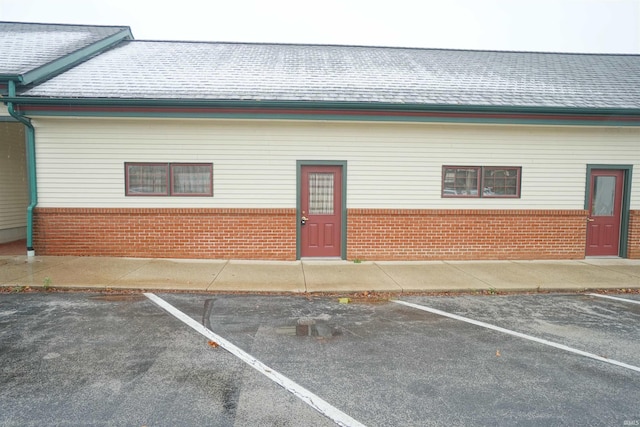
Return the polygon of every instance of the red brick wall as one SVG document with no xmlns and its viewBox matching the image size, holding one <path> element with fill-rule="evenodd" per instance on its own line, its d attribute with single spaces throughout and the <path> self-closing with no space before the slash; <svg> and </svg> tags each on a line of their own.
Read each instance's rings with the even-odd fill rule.
<svg viewBox="0 0 640 427">
<path fill-rule="evenodd" d="M 634 259 L 640 259 L 640 210 L 631 210 L 630 213 L 630 224 L 629 231 L 628 250 L 627 257 Z"/>
<path fill-rule="evenodd" d="M 37 255 L 89 255 L 168 258 L 251 259 L 294 260 L 296 256 L 295 209 L 95 209 L 39 208 L 35 211 L 34 232 L 34 248 Z"/>
<path fill-rule="evenodd" d="M 399 210 L 374 209 L 350 209 L 348 216 L 348 259 L 381 260 L 462 260 L 485 259 L 579 259 L 585 256 L 587 211 L 579 210 Z"/>
<path fill-rule="evenodd" d="M 248 259 L 293 260 L 296 255 L 296 210 L 291 209 L 112 209 L 37 208 L 35 213 L 34 240 L 36 255 L 88 255 L 175 258 Z M 348 214 L 347 259 L 384 260 L 555 259 L 580 259 L 584 257 L 587 212 L 581 210 L 419 210 L 349 209 Z M 628 258 L 640 258 L 640 211 L 631 211 Z"/>
</svg>

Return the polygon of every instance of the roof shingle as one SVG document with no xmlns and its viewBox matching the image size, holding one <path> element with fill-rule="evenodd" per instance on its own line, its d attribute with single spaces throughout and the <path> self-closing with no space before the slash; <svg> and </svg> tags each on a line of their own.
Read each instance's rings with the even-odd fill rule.
<svg viewBox="0 0 640 427">
<path fill-rule="evenodd" d="M 640 108 L 640 55 L 610 55 L 450 50 L 349 46 L 135 41 L 134 41 L 126 42 L 22 93 L 23 96 L 46 97 L 224 100 L 340 102 L 440 105 L 566 107 L 589 108 Z"/>
<path fill-rule="evenodd" d="M 117 33 L 124 31 L 129 31 L 129 27 L 46 24 L 11 22 L 0 22 L 0 75 L 18 75 L 26 73 Z"/>
</svg>

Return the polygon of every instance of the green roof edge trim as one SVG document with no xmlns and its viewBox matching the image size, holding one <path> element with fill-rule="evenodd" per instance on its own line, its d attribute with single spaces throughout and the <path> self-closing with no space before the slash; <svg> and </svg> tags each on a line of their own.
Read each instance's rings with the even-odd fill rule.
<svg viewBox="0 0 640 427">
<path fill-rule="evenodd" d="M 29 116 L 78 116 L 101 117 L 159 117 L 305 120 L 376 121 L 482 123 L 540 124 L 632 126 L 640 126 L 640 108 L 594 108 L 572 107 L 518 106 L 407 104 L 356 102 L 222 100 L 200 99 L 84 98 L 15 96 L 0 99 L 4 102 L 12 102 L 21 107 L 20 111 Z"/>
<path fill-rule="evenodd" d="M 202 119 L 259 120 L 296 120 L 319 121 L 351 121 L 374 122 L 435 123 L 464 123 L 487 124 L 513 124 L 546 125 L 595 126 L 607 126 L 640 127 L 640 117 L 634 121 L 610 119 L 561 119 L 550 115 L 545 117 L 535 118 L 511 118 L 507 116 L 501 117 L 466 117 L 462 114 L 458 117 L 415 116 L 351 114 L 347 115 L 331 114 L 310 114 L 228 113 L 160 112 L 106 112 L 76 111 L 68 112 L 55 111 L 26 114 L 31 117 L 99 117 L 134 118 L 169 118 Z"/>
<path fill-rule="evenodd" d="M 411 104 L 360 102 L 310 101 L 289 101 L 229 100 L 191 99 L 94 98 L 52 97 L 17 96 L 4 98 L 2 102 L 12 102 L 23 105 L 44 105 L 81 106 L 104 106 L 167 107 L 182 108 L 186 107 L 241 108 L 267 109 L 272 108 L 356 110 L 383 111 L 450 112 L 507 113 L 516 114 L 520 113 L 539 114 L 622 115 L 640 115 L 640 108 L 578 107 L 526 106 L 455 105 L 447 104 Z"/>
<path fill-rule="evenodd" d="M 17 76 L 21 84 L 25 85 L 44 80 L 59 72 L 69 68 L 95 54 L 111 47 L 124 40 L 132 40 L 133 36 L 130 28 L 126 28 L 112 35 L 46 64 L 42 66 Z M 0 76 L 0 78 L 11 78 L 11 76 Z"/>
</svg>

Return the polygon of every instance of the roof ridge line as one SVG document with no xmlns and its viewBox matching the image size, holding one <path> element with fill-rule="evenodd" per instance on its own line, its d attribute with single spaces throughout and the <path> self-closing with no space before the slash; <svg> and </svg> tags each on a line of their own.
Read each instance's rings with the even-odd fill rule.
<svg viewBox="0 0 640 427">
<path fill-rule="evenodd" d="M 94 24 L 82 24 L 62 23 L 40 22 L 18 21 L 8 21 L 0 20 L 0 24 L 22 24 L 31 25 L 54 26 L 68 26 L 89 28 L 97 28 L 95 27 L 104 28 L 116 28 L 127 29 L 131 30 L 130 26 L 126 25 L 116 25 Z"/>
<path fill-rule="evenodd" d="M 222 41 L 186 40 L 164 40 L 142 39 L 135 39 L 130 42 L 157 43 L 172 43 L 195 44 L 217 44 L 263 46 L 287 46 L 310 47 L 326 47 L 349 48 L 380 49 L 405 50 L 434 51 L 461 52 L 492 53 L 536 54 L 545 55 L 563 55 L 586 56 L 640 56 L 640 53 L 613 53 L 579 52 L 543 51 L 513 50 L 483 49 L 442 48 L 407 46 L 393 46 L 371 45 L 318 43 L 271 42 Z"/>
</svg>

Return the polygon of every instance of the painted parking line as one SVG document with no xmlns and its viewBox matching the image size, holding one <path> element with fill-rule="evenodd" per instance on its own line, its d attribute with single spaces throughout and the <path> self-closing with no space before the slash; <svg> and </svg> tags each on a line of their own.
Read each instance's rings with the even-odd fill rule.
<svg viewBox="0 0 640 427">
<path fill-rule="evenodd" d="M 586 357 L 628 369 L 638 372 L 640 372 L 640 367 L 635 366 L 587 352 L 569 347 L 565 345 L 546 340 L 490 324 L 465 317 L 433 308 L 399 300 L 392 300 L 392 302 L 435 314 L 447 317 L 486 328 L 492 330 L 532 341 Z"/>
<path fill-rule="evenodd" d="M 634 300 L 622 298 L 599 294 L 594 293 L 590 293 L 586 295 L 592 296 L 609 299 L 623 302 L 636 304 L 640 304 L 640 300 Z"/>
<path fill-rule="evenodd" d="M 332 420 L 337 424 L 341 426 L 360 426 L 364 427 L 364 425 L 341 411 L 311 392 L 263 363 L 222 337 L 216 334 L 192 318 L 159 297 L 152 293 L 144 293 L 146 297 L 163 309 L 193 329 L 209 339 L 214 341 L 227 351 L 240 359 L 273 381 L 281 386 L 319 412 Z"/>
</svg>

